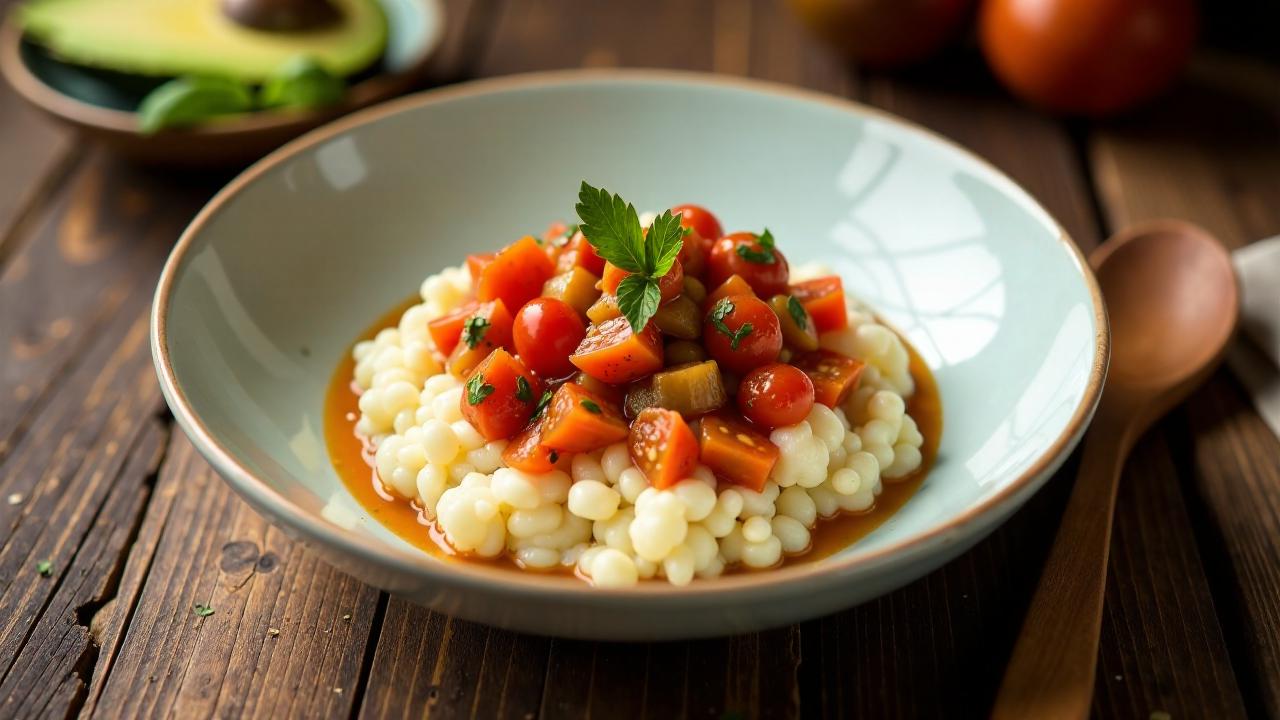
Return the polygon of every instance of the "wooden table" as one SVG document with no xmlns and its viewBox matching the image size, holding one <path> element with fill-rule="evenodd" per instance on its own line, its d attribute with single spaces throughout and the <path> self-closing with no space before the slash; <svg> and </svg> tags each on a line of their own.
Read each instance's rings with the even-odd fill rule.
<svg viewBox="0 0 1280 720">
<path fill-rule="evenodd" d="M 842 614 L 758 634 L 688 643 L 621 645 L 527 637 L 451 619 L 402 602 L 334 571 L 253 513 L 216 477 L 172 424 L 154 378 L 147 339 L 148 310 L 157 273 L 177 233 L 227 176 L 166 174 L 134 168 L 57 132 L 0 88 L 0 715 L 350 716 L 683 716 L 697 718 L 809 715 L 926 717 L 982 715 L 989 707 L 1070 485 L 1074 462 L 996 534 L 941 570 L 895 593 Z M 454 0 L 434 82 L 554 67 L 632 65 L 689 68 L 803 85 L 885 108 L 949 135 L 1003 168 L 1041 200 L 1087 251 L 1113 230 L 1148 217 L 1173 216 L 1196 220 L 1233 247 L 1280 232 L 1280 74 L 1202 54 L 1183 85 L 1149 111 L 1109 123 L 1060 122 L 1011 101 L 986 75 L 975 52 L 961 51 L 925 69 L 892 78 L 848 69 L 811 44 L 787 11 L 771 0 L 576 2 L 569 0 Z M 1097 680 L 1096 714 L 1123 718 L 1280 716 L 1280 448 L 1233 377 L 1223 370 L 1138 444 L 1120 492 Z M 209 603 L 215 613 L 201 618 L 194 604 Z"/>
</svg>

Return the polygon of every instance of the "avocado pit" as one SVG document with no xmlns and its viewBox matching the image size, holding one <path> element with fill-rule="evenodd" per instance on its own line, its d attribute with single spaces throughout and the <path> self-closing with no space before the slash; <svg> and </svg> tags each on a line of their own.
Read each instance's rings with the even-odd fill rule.
<svg viewBox="0 0 1280 720">
<path fill-rule="evenodd" d="M 245 27 L 271 32 L 296 32 L 320 29 L 339 23 L 343 17 L 340 11 L 330 0 L 222 0 L 221 5 L 223 13 L 234 22 Z"/>
</svg>

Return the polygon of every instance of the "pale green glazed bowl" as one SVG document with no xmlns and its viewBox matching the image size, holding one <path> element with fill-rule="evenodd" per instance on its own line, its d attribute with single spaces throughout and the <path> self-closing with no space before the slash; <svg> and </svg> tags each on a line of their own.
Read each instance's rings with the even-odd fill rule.
<svg viewBox="0 0 1280 720">
<path fill-rule="evenodd" d="M 1098 401 L 1108 357 L 1108 323 L 1095 279 L 1063 230 L 1025 191 L 983 161 L 925 130 L 856 104 L 773 85 L 677 73 L 571 71 L 490 80 L 429 92 L 359 113 L 294 141 L 248 170 L 214 198 L 183 234 L 164 270 L 153 307 L 152 344 L 162 387 L 176 418 L 205 457 L 252 506 L 353 576 L 445 613 L 521 631 L 599 639 L 666 639 L 750 631 L 830 613 L 898 588 L 947 562 L 990 532 L 1038 489 L 1077 443 Z M 853 546 L 818 562 L 673 587 L 656 581 L 618 592 L 593 589 L 577 580 L 439 560 L 414 549 L 371 520 L 348 494 L 327 459 L 321 425 L 326 382 L 350 343 L 369 323 L 413 292 L 428 273 L 569 215 L 581 179 L 615 190 L 645 209 L 693 201 L 714 209 L 728 229 L 770 227 L 793 263 L 822 260 L 909 337 L 934 370 L 943 398 L 945 430 L 937 464 L 916 496 L 889 521 Z"/>
</svg>

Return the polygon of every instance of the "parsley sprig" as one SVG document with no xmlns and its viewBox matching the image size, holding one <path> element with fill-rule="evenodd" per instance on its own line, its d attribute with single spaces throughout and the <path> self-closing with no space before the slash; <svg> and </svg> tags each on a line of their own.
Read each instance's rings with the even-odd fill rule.
<svg viewBox="0 0 1280 720">
<path fill-rule="evenodd" d="M 734 304 L 727 298 L 722 298 L 715 305 L 709 315 L 709 319 L 716 330 L 729 338 L 731 350 L 736 351 L 744 338 L 751 334 L 754 328 L 750 322 L 744 323 L 735 331 L 731 330 L 725 322 L 725 318 L 735 310 Z"/>
<path fill-rule="evenodd" d="M 775 258 L 774 250 L 775 246 L 775 241 L 770 231 L 766 228 L 762 233 L 756 236 L 757 242 L 761 249 L 757 250 L 745 243 L 737 245 L 736 253 L 746 261 L 757 264 L 769 264 L 774 262 Z"/>
<path fill-rule="evenodd" d="M 787 303 L 788 312 L 800 330 L 807 330 L 808 324 L 808 316 L 807 312 L 801 303 L 793 296 L 788 296 Z"/>
<path fill-rule="evenodd" d="M 678 218 L 667 211 L 656 217 L 646 234 L 640 223 L 636 208 L 603 188 L 594 188 L 583 180 L 579 194 L 579 201 L 575 208 L 581 222 L 579 229 L 602 258 L 630 274 L 621 281 L 616 292 L 618 305 L 634 332 L 640 332 L 657 311 L 661 297 L 658 280 L 670 270 L 681 248 L 684 231 Z"/>
<path fill-rule="evenodd" d="M 493 385 L 486 383 L 482 373 L 477 372 L 465 383 L 465 387 L 468 403 L 473 406 L 479 405 L 496 390 Z"/>
</svg>

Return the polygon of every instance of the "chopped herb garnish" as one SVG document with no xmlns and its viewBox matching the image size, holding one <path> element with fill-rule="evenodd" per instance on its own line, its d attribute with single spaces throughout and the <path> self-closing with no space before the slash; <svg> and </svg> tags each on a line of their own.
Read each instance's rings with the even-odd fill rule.
<svg viewBox="0 0 1280 720">
<path fill-rule="evenodd" d="M 43 577 L 51 577 L 53 568 L 51 561 L 47 560 L 39 560 L 36 565 L 36 569 L 39 575 Z"/>
<path fill-rule="evenodd" d="M 196 604 L 194 607 L 194 614 L 200 617 L 207 617 L 212 615 L 216 612 L 209 604 Z"/>
<path fill-rule="evenodd" d="M 580 405 L 589 412 L 595 414 L 602 414 L 602 409 L 597 403 L 590 399 L 585 398 L 580 401 Z"/>
<path fill-rule="evenodd" d="M 619 196 L 591 186 L 584 181 L 581 186 L 576 210 L 581 221 L 579 228 L 601 257 L 631 275 L 623 279 L 616 293 L 619 307 L 634 332 L 640 332 L 657 311 L 660 298 L 658 280 L 670 270 L 683 244 L 684 231 L 678 218 L 667 211 L 655 218 L 647 233 L 640 224 L 637 210 Z"/>
<path fill-rule="evenodd" d="M 556 463 L 559 459 L 558 452 L 554 450 L 550 450 L 548 455 L 548 459 L 552 464 Z"/>
<path fill-rule="evenodd" d="M 806 330 L 808 326 L 808 315 L 802 304 L 793 296 L 789 296 L 787 303 L 788 312 L 793 319 L 800 330 Z"/>
<path fill-rule="evenodd" d="M 767 227 L 761 234 L 756 236 L 757 242 L 762 250 L 755 250 L 748 244 L 739 244 L 735 252 L 746 261 L 758 264 L 768 264 L 774 262 L 775 258 L 774 250 L 775 241 Z"/>
<path fill-rule="evenodd" d="M 517 399 L 523 402 L 528 402 L 533 399 L 531 386 L 524 376 L 517 376 L 516 385 L 516 395 Z"/>
<path fill-rule="evenodd" d="M 461 339 L 470 349 L 475 349 L 482 340 L 491 324 L 486 318 L 477 315 L 469 318 L 464 322 Z"/>
<path fill-rule="evenodd" d="M 536 417 L 539 416 L 549 404 L 553 396 L 553 392 L 547 389 L 542 395 L 534 409 L 532 417 Z"/>
<path fill-rule="evenodd" d="M 468 403 L 473 406 L 479 405 L 490 395 L 495 391 L 495 387 L 484 382 L 484 376 L 480 373 L 476 373 L 465 385 Z"/>
<path fill-rule="evenodd" d="M 729 338 L 731 350 L 736 351 L 742 339 L 746 337 L 753 331 L 752 323 L 745 323 L 736 331 L 731 330 L 723 320 L 736 309 L 732 302 L 727 298 L 721 298 L 713 308 L 709 317 L 715 329 Z"/>
<path fill-rule="evenodd" d="M 565 227 L 563 234 L 553 240 L 552 244 L 557 247 L 561 247 L 567 244 L 577 232 L 580 226 L 576 224 L 570 224 Z"/>
</svg>

